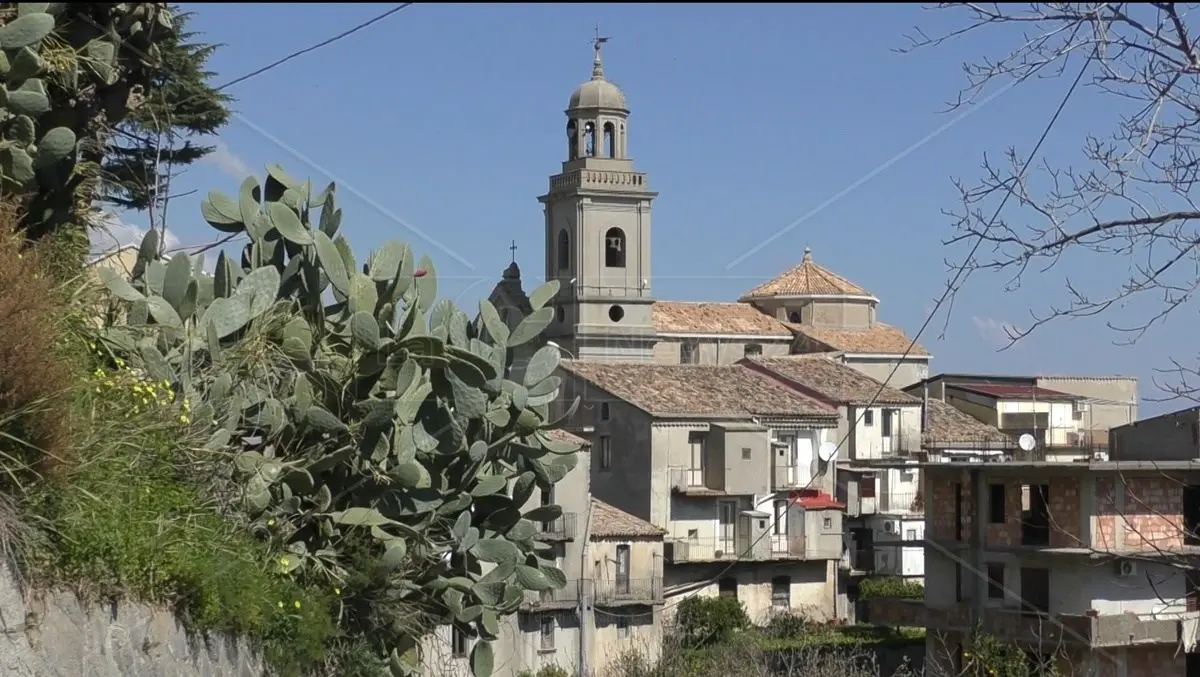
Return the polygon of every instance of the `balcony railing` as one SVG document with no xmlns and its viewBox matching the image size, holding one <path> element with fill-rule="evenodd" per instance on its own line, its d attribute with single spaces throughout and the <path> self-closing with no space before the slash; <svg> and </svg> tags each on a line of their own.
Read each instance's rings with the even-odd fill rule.
<svg viewBox="0 0 1200 677">
<path fill-rule="evenodd" d="M 606 579 L 593 581 L 595 602 L 599 604 L 615 605 L 630 604 L 657 604 L 663 602 L 663 588 L 662 579 L 658 577 L 635 579 Z"/>
<path fill-rule="evenodd" d="M 705 481 L 706 470 L 697 468 L 689 468 L 675 467 L 669 469 L 670 486 L 673 492 L 680 493 L 702 494 L 707 493 L 712 494 L 721 493 L 722 489 L 718 487 L 706 486 Z"/>
<path fill-rule="evenodd" d="M 807 488 L 812 481 L 812 473 L 810 468 L 804 467 L 797 463 L 791 464 L 777 464 L 773 466 L 772 483 L 772 489 L 776 491 L 803 488 Z"/>
<path fill-rule="evenodd" d="M 536 523 L 538 531 L 536 537 L 541 540 L 555 541 L 572 540 L 576 537 L 576 513 L 564 512 L 560 517 L 549 521 Z"/>
<path fill-rule="evenodd" d="M 919 433 L 909 434 L 898 433 L 885 437 L 876 437 L 868 433 L 860 433 L 854 440 L 852 451 L 848 456 L 850 460 L 862 460 L 904 458 L 912 456 L 922 450 L 922 438 Z M 872 431 L 876 428 L 864 428 L 859 430 Z"/>
<path fill-rule="evenodd" d="M 1028 457 L 1027 460 L 1044 460 L 1046 455 L 1078 453 L 1089 456 L 1095 452 L 1108 452 L 1108 431 L 1098 431 L 1082 430 L 1076 427 L 1032 427 L 1025 425 L 1008 425 L 1002 418 L 1000 430 L 1015 441 L 1027 434 L 1033 437 L 1036 445 L 1032 451 L 1014 450 L 1012 458 L 1021 458 Z"/>
<path fill-rule="evenodd" d="M 884 513 L 908 513 L 918 515 L 924 512 L 923 495 L 915 490 L 898 492 L 888 492 L 877 495 L 877 511 Z"/>
<path fill-rule="evenodd" d="M 665 543 L 669 551 L 669 558 L 674 562 L 698 562 L 732 560 L 738 559 L 737 538 L 728 539 L 706 538 L 684 539 L 668 539 Z"/>
<path fill-rule="evenodd" d="M 1006 608 L 987 608 L 980 615 L 981 631 L 1001 640 L 1026 645 L 1056 645 L 1063 643 L 1094 649 L 1149 644 L 1177 644 L 1183 621 L 1200 617 L 1200 612 L 1179 612 L 1167 614 L 1141 615 L 1129 613 L 1100 615 L 1080 614 L 1053 614 Z M 932 631 L 966 632 L 972 629 L 969 602 L 946 607 L 925 607 L 923 600 L 872 599 L 869 615 L 872 624 L 925 627 Z"/>
<path fill-rule="evenodd" d="M 581 581 L 577 579 L 570 579 L 563 588 L 538 591 L 526 591 L 523 606 L 527 608 L 563 608 L 577 604 L 579 599 Z"/>
</svg>

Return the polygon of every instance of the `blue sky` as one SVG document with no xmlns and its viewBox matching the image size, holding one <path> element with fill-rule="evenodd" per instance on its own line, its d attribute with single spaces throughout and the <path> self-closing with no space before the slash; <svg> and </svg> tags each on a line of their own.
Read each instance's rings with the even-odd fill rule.
<svg viewBox="0 0 1200 677">
<path fill-rule="evenodd" d="M 542 214 L 536 199 L 566 154 L 563 111 L 571 90 L 590 76 L 592 26 L 613 37 L 605 49 L 606 73 L 625 90 L 631 109 L 629 152 L 660 194 L 654 205 L 654 288 L 659 299 L 732 301 L 743 291 L 797 263 L 808 245 L 816 260 L 879 295 L 881 319 L 915 334 L 945 283 L 951 220 L 941 212 L 959 204 L 951 178 L 977 179 L 982 155 L 998 156 L 1010 145 L 1028 154 L 1069 83 L 1066 79 L 1025 84 L 1001 94 L 866 180 L 872 172 L 955 117 L 941 112 L 963 84 L 962 60 L 1003 53 L 1014 36 L 994 33 L 907 55 L 894 52 L 917 24 L 932 32 L 958 23 L 956 17 L 907 4 L 723 5 L 417 4 L 371 27 L 232 88 L 239 117 L 222 133 L 220 153 L 188 171 L 176 187 L 201 192 L 172 202 L 170 229 L 185 243 L 207 242 L 214 235 L 199 215 L 199 197 L 214 187 L 235 194 L 242 175 L 278 161 L 293 175 L 338 181 L 346 233 L 361 254 L 388 238 L 404 239 L 434 258 L 446 292 L 471 309 L 508 263 L 511 239 L 528 280 L 541 274 Z M 1004 352 L 995 352 L 1004 323 L 1027 324 L 1030 309 L 1066 299 L 1063 279 L 1094 286 L 1127 274 L 1122 261 L 1080 259 L 1026 279 L 1020 291 L 1006 292 L 1004 276 L 973 275 L 955 303 L 944 336 L 941 316 L 920 340 L 935 356 L 933 370 L 1009 373 L 1117 373 L 1138 376 L 1143 397 L 1156 395 L 1152 381 L 1169 356 L 1195 357 L 1184 336 L 1196 330 L 1192 312 L 1126 348 L 1099 320 L 1062 322 Z M 193 28 L 223 46 L 211 62 L 222 83 L 340 32 L 387 9 L 382 4 L 290 4 L 285 20 L 272 4 L 196 4 Z M 1116 113 L 1100 99 L 1080 95 L 1070 106 L 1042 151 L 1052 164 L 1077 162 L 1085 133 L 1110 129 Z M 788 231 L 732 268 L 728 264 L 791 225 Z M 1143 414 L 1182 406 L 1144 403 Z"/>
</svg>

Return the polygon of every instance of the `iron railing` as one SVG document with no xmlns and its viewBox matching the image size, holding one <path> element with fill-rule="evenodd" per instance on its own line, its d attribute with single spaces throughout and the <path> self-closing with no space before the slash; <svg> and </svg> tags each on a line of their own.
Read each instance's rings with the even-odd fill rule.
<svg viewBox="0 0 1200 677">
<path fill-rule="evenodd" d="M 536 537 L 542 540 L 573 540 L 576 536 L 576 527 L 577 517 L 575 513 L 565 512 L 559 517 L 549 521 L 535 523 L 538 530 Z"/>
<path fill-rule="evenodd" d="M 594 598 L 597 604 L 654 604 L 663 602 L 663 584 L 660 576 L 650 578 L 622 578 L 597 580 L 593 581 Z"/>
</svg>

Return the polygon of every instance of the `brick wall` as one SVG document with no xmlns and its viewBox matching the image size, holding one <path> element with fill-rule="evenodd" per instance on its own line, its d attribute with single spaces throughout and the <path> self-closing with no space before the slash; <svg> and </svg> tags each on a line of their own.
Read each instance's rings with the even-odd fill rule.
<svg viewBox="0 0 1200 677">
<path fill-rule="evenodd" d="M 1126 482 L 1123 512 L 1127 523 L 1125 538 L 1125 548 L 1135 550 L 1152 550 L 1160 548 L 1178 548 L 1182 546 L 1182 485 L 1176 480 L 1165 477 L 1148 477 L 1144 478 L 1127 478 Z"/>
<path fill-rule="evenodd" d="M 1022 503 L 1021 496 L 1020 483 L 994 477 L 988 479 L 986 486 L 989 494 L 986 504 L 986 508 L 990 514 L 984 516 L 989 522 L 986 526 L 986 544 L 990 546 L 1005 547 L 1020 544 L 1021 524 L 1020 520 Z M 990 506 L 990 493 L 992 484 L 1004 484 L 1005 500 L 1004 514 L 1005 520 L 1003 524 L 991 523 Z"/>
<path fill-rule="evenodd" d="M 1123 660 L 1125 664 L 1124 677 L 1184 677 L 1186 669 L 1186 655 L 1182 653 L 1177 654 L 1174 646 L 1156 646 L 1152 647 L 1130 647 L 1123 650 L 1111 649 L 1095 652 L 1097 656 L 1097 673 L 1099 677 L 1115 677 L 1119 674 L 1117 664 Z"/>
<path fill-rule="evenodd" d="M 930 468 L 925 470 L 925 483 L 931 495 L 930 505 L 926 506 L 926 513 L 931 532 L 931 538 L 945 540 L 955 540 L 957 531 L 955 521 L 955 483 L 962 484 L 962 510 L 963 520 L 961 534 L 964 541 L 969 538 L 974 507 L 968 473 L 964 470 L 943 470 Z"/>
<path fill-rule="evenodd" d="M 1086 546 L 1081 539 L 1081 480 L 1075 476 L 1066 478 L 1056 478 L 1052 481 L 1049 493 L 1048 508 L 1051 526 L 1050 541 L 1051 547 L 1073 547 Z"/>
<path fill-rule="evenodd" d="M 1116 496 L 1115 492 L 1116 480 L 1111 477 L 1097 477 L 1095 481 L 1095 510 L 1097 529 L 1093 536 L 1093 547 L 1099 550 L 1108 550 L 1116 548 L 1118 542 L 1116 538 L 1117 512 Z"/>
</svg>

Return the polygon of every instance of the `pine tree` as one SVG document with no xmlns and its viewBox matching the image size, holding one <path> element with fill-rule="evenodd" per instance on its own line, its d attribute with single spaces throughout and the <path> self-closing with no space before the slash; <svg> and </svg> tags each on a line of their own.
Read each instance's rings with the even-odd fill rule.
<svg viewBox="0 0 1200 677">
<path fill-rule="evenodd" d="M 213 151 L 215 147 L 197 142 L 197 137 L 211 137 L 227 124 L 231 113 L 228 106 L 234 99 L 212 86 L 213 73 L 206 69 L 208 60 L 220 45 L 203 43 L 197 39 L 198 34 L 185 29 L 193 14 L 184 12 L 173 6 L 176 31 L 158 45 L 162 59 L 160 66 L 153 74 L 143 102 L 116 126 L 108 140 L 102 165 L 103 169 L 100 198 L 121 208 L 141 211 L 149 209 L 157 196 L 157 208 L 170 196 L 166 195 L 168 178 L 182 167 L 198 161 Z"/>
</svg>

